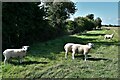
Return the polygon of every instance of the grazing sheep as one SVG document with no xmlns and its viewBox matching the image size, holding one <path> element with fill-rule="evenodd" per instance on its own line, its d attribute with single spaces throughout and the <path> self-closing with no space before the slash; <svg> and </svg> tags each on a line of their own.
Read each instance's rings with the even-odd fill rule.
<svg viewBox="0 0 120 80">
<path fill-rule="evenodd" d="M 110 30 L 110 28 L 106 28 L 106 30 Z"/>
<path fill-rule="evenodd" d="M 67 45 L 66 43 L 64 47 L 65 51 L 65 58 L 67 58 L 67 53 L 71 51 L 72 51 L 72 46 L 75 44 L 73 43 L 67 43 Z"/>
<path fill-rule="evenodd" d="M 87 58 L 87 55 L 92 47 L 93 47 L 93 44 L 91 43 L 89 43 L 85 45 L 79 44 L 74 44 L 72 47 L 72 59 L 74 59 L 74 56 L 77 51 L 80 53 L 83 53 L 85 56 L 85 62 Z"/>
<path fill-rule="evenodd" d="M 4 57 L 5 57 L 4 61 L 4 65 L 6 62 L 7 61 L 11 58 L 20 58 L 20 63 L 22 63 L 22 59 L 26 54 L 26 52 L 29 46 L 24 46 L 20 49 L 6 49 L 3 53 Z"/>
<path fill-rule="evenodd" d="M 105 36 L 104 34 L 104 39 L 112 39 L 113 38 L 114 34 L 109 35 L 111 34 L 106 34 Z"/>
</svg>

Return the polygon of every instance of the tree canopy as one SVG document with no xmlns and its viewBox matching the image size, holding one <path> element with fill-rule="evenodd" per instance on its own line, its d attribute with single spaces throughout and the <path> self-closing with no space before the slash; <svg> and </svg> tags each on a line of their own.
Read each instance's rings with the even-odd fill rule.
<svg viewBox="0 0 120 80">
<path fill-rule="evenodd" d="M 102 19 L 99 17 L 98 17 L 95 19 L 96 25 L 98 28 L 101 28 L 102 24 L 101 25 Z"/>
<path fill-rule="evenodd" d="M 51 22 L 49 23 L 54 27 L 55 27 L 58 33 L 62 32 L 65 28 L 64 26 L 65 26 L 66 19 L 70 18 L 70 15 L 74 14 L 76 10 L 75 3 L 71 2 L 72 1 L 68 2 L 58 2 L 52 1 L 54 2 L 48 2 L 44 3 L 47 5 L 45 5 L 47 8 L 47 12 L 46 10 L 47 16 L 47 20 L 48 18 Z"/>
</svg>

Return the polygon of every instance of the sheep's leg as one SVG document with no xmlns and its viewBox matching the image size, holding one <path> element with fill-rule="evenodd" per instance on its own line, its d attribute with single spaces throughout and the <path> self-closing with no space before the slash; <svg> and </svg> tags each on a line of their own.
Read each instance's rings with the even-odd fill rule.
<svg viewBox="0 0 120 80">
<path fill-rule="evenodd" d="M 4 64 L 6 64 L 7 59 L 4 59 Z"/>
<path fill-rule="evenodd" d="M 68 51 L 66 49 L 65 55 L 65 59 L 67 59 L 67 55 Z"/>
<path fill-rule="evenodd" d="M 109 40 L 112 40 L 112 38 L 109 38 Z"/>
<path fill-rule="evenodd" d="M 5 56 L 4 63 L 5 65 L 7 61 L 7 58 Z"/>
<path fill-rule="evenodd" d="M 87 57 L 86 53 L 85 56 L 85 62 L 87 58 Z"/>
<path fill-rule="evenodd" d="M 87 58 L 87 55 L 88 54 L 84 53 L 85 59 L 84 57 L 85 62 Z"/>
<path fill-rule="evenodd" d="M 19 63 L 22 63 L 22 59 L 23 58 L 19 57 Z"/>
<path fill-rule="evenodd" d="M 74 59 L 75 51 L 73 51 L 72 55 L 72 59 Z"/>
<path fill-rule="evenodd" d="M 20 63 L 22 63 L 22 59 L 20 59 Z"/>
<path fill-rule="evenodd" d="M 19 58 L 19 63 L 22 63 L 22 58 Z"/>
</svg>

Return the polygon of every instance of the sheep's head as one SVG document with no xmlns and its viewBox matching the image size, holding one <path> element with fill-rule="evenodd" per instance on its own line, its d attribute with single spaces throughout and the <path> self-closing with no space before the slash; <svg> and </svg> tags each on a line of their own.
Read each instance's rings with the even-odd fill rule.
<svg viewBox="0 0 120 80">
<path fill-rule="evenodd" d="M 94 44 L 92 43 L 88 43 L 88 45 L 90 48 L 94 47 Z"/>
<path fill-rule="evenodd" d="M 26 50 L 27 50 L 29 46 L 23 46 L 22 48 Z"/>
</svg>

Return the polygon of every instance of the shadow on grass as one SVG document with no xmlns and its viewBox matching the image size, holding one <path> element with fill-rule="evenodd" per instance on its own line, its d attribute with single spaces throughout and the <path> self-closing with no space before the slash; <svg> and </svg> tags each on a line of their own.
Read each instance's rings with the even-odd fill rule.
<svg viewBox="0 0 120 80">
<path fill-rule="evenodd" d="M 80 54 L 77 55 L 76 53 L 75 58 L 83 58 L 83 60 L 85 56 L 83 55 L 78 55 Z M 87 55 L 87 57 L 91 57 L 91 55 Z"/>
<path fill-rule="evenodd" d="M 32 61 L 25 61 L 21 63 L 12 61 L 10 63 L 14 65 L 25 65 L 38 64 L 47 64 L 49 62 L 44 62 Z"/>
<path fill-rule="evenodd" d="M 104 45 L 109 46 L 113 45 L 120 46 L 120 43 L 118 42 L 91 42 L 97 45 Z"/>
<path fill-rule="evenodd" d="M 39 57 L 50 58 L 48 59 L 53 60 L 57 59 L 54 54 L 60 54 L 63 50 L 64 52 L 64 45 L 67 43 L 72 43 L 83 44 L 87 44 L 88 41 L 92 41 L 97 39 L 95 38 L 80 38 L 73 36 L 64 36 L 64 37 L 53 40 L 39 44 L 38 46 L 38 44 L 34 46 L 36 47 L 35 49 L 33 45 L 33 48 L 32 46 L 30 52 L 28 53 L 31 53 L 30 56 L 35 56 L 36 58 L 39 54 Z M 52 55 L 50 54 L 53 53 Z"/>
<path fill-rule="evenodd" d="M 87 55 L 88 58 L 86 59 L 89 61 L 98 61 L 102 60 L 106 61 L 107 60 L 112 61 L 110 59 L 102 58 L 92 58 L 91 55 Z M 75 55 L 75 58 L 80 58 L 84 60 L 84 57 L 86 56 L 82 55 Z"/>
<path fill-rule="evenodd" d="M 31 57 L 33 55 L 36 57 L 38 57 L 39 54 L 39 57 L 49 58 L 51 60 L 56 60 L 57 59 L 56 54 L 61 54 L 61 52 L 66 51 L 64 49 L 64 45 L 67 43 L 73 43 L 82 44 L 86 44 L 90 42 L 94 44 L 95 46 L 95 48 L 100 47 L 102 45 L 110 46 L 111 45 L 115 45 L 120 46 L 120 44 L 117 43 L 119 42 L 108 42 L 106 41 L 102 42 L 104 41 L 96 42 L 97 38 L 92 37 L 94 38 L 86 38 L 88 37 L 84 38 L 73 36 L 65 36 L 63 37 L 62 37 L 52 40 L 42 43 L 38 45 L 39 44 L 35 45 L 36 49 L 33 47 L 33 50 L 30 51 L 31 55 L 30 53 Z M 98 35 L 105 35 L 103 34 L 83 34 L 89 36 L 93 35 L 97 36 Z M 100 59 L 90 59 L 93 60 L 102 60 Z M 81 56 L 80 56 L 78 57 L 83 57 Z M 50 54 L 53 53 L 52 55 Z M 105 60 L 104 58 L 103 60 Z"/>
<path fill-rule="evenodd" d="M 83 34 L 81 35 L 90 36 L 104 36 L 106 34 L 91 34 L 85 33 L 87 34 Z"/>
<path fill-rule="evenodd" d="M 101 58 L 89 58 L 87 60 L 91 61 L 95 61 L 106 60 L 104 61 L 109 60 L 111 59 Z"/>
</svg>

